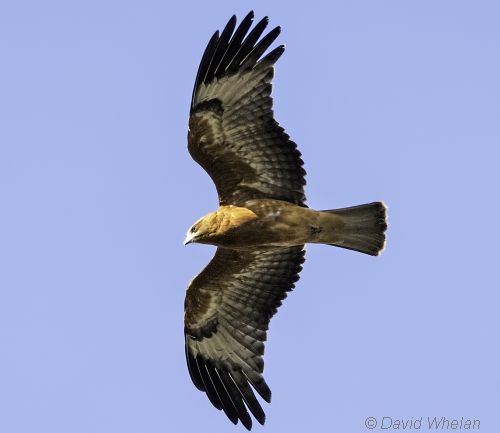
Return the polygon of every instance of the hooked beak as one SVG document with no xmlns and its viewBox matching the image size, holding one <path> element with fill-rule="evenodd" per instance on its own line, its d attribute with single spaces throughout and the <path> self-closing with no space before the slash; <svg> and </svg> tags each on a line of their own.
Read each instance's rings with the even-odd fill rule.
<svg viewBox="0 0 500 433">
<path fill-rule="evenodd" d="M 193 242 L 194 234 L 190 233 L 189 232 L 186 236 L 186 237 L 184 241 L 184 246 L 185 246 Z"/>
</svg>

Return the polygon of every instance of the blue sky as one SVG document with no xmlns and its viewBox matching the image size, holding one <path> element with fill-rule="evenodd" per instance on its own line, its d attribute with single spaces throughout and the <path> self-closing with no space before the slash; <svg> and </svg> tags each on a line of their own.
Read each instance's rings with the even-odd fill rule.
<svg viewBox="0 0 500 433">
<path fill-rule="evenodd" d="M 205 172 L 191 160 L 186 148 L 188 109 L 197 66 L 210 35 L 236 13 L 240 19 L 251 9 L 283 28 L 279 41 L 288 47 L 277 65 L 274 89 L 276 117 L 300 146 L 308 173 L 308 205 L 318 209 L 341 207 L 382 199 L 389 205 L 388 249 L 378 259 L 327 246 L 310 246 L 300 282 L 272 321 L 266 351 L 265 376 L 273 392 L 273 403 L 265 406 L 268 422 L 255 431 L 279 432 L 328 431 L 363 432 L 365 417 L 402 419 L 437 417 L 481 419 L 481 432 L 498 432 L 500 395 L 499 305 L 500 81 L 498 2 L 426 1 L 382 1 L 240 2 L 228 1 L 169 4 L 161 1 L 11 2 L 0 6 L 0 371 L 0 431 L 11 433 L 44 433 L 239 432 L 190 382 L 183 355 L 183 298 L 188 281 L 207 264 L 215 249 L 200 245 L 185 247 L 181 243 L 190 224 L 217 206 L 215 189 Z"/>
</svg>

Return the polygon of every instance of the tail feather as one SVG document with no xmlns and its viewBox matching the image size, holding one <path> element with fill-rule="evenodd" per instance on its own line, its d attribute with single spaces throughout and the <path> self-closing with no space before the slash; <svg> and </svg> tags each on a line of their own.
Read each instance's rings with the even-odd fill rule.
<svg viewBox="0 0 500 433">
<path fill-rule="evenodd" d="M 344 223 L 338 234 L 338 240 L 330 244 L 339 247 L 349 249 L 376 256 L 382 252 L 385 246 L 387 223 L 387 208 L 383 202 L 376 202 L 357 206 L 339 209 L 323 211 L 341 216 Z"/>
</svg>

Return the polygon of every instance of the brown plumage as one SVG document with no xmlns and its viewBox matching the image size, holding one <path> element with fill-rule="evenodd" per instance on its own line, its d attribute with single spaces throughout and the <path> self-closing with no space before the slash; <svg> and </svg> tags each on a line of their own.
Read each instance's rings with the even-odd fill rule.
<svg viewBox="0 0 500 433">
<path fill-rule="evenodd" d="M 385 245 L 386 209 L 382 201 L 338 210 L 316 211 L 305 206 L 303 161 L 296 145 L 273 118 L 271 87 L 275 63 L 285 50 L 280 46 L 263 55 L 280 33 L 279 26 L 260 39 L 269 21 L 266 16 L 249 31 L 254 17 L 251 11 L 236 29 L 236 16 L 232 17 L 220 35 L 217 31 L 211 39 L 203 55 L 194 86 L 189 123 L 188 148 L 191 155 L 208 173 L 215 183 L 219 198 L 219 208 L 196 222 L 188 231 L 185 244 L 196 242 L 218 246 L 215 256 L 204 270 L 191 281 L 186 294 L 185 307 L 185 338 L 186 358 L 191 378 L 196 387 L 205 392 L 214 406 L 225 413 L 234 424 L 240 420 L 248 430 L 253 425 L 248 409 L 259 423 L 264 424 L 265 415 L 253 389 L 266 401 L 270 402 L 271 392 L 262 375 L 264 346 L 269 321 L 297 280 L 304 261 L 304 244 L 309 243 L 324 243 L 350 249 L 377 256 Z"/>
</svg>

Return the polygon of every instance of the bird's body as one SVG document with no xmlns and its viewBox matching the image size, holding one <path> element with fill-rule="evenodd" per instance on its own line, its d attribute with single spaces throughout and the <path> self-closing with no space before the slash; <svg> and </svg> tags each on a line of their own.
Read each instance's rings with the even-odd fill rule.
<svg viewBox="0 0 500 433">
<path fill-rule="evenodd" d="M 213 405 L 224 412 L 233 423 L 240 421 L 248 430 L 253 425 L 248 409 L 260 424 L 264 424 L 265 416 L 254 390 L 266 401 L 270 402 L 271 392 L 262 375 L 264 346 L 270 320 L 299 277 L 307 243 L 327 244 L 358 251 L 371 255 L 378 255 L 385 245 L 386 209 L 382 201 L 335 210 L 317 211 L 305 206 L 305 172 L 301 155 L 295 144 L 276 121 L 272 110 L 271 83 L 274 73 L 274 65 L 285 50 L 280 46 L 263 55 L 280 33 L 279 26 L 261 38 L 268 22 L 267 17 L 258 22 L 251 31 L 253 12 L 245 17 L 237 28 L 235 15 L 230 19 L 222 33 L 216 32 L 210 40 L 201 60 L 193 92 L 189 123 L 188 148 L 191 155 L 210 175 L 216 186 L 219 198 L 219 208 L 196 222 L 188 231 L 185 242 L 217 245 L 217 251 L 210 263 L 189 283 L 185 303 L 185 344 L 187 364 L 192 381 L 198 389 L 205 392 Z"/>
<path fill-rule="evenodd" d="M 310 241 L 314 226 L 318 226 L 321 213 L 283 201 L 267 199 L 256 199 L 246 201 L 240 206 L 222 206 L 215 212 L 204 217 L 212 221 L 214 231 L 206 239 L 202 239 L 200 243 L 208 243 L 222 247 L 240 249 L 249 249 L 279 247 L 302 245 Z"/>
<path fill-rule="evenodd" d="M 308 243 L 336 244 L 343 247 L 343 234 L 348 223 L 342 215 L 342 210 L 332 211 L 317 211 L 280 200 L 266 199 L 255 199 L 246 201 L 239 206 L 229 205 L 220 206 L 218 210 L 207 215 L 195 223 L 195 227 L 201 225 L 206 234 L 195 242 L 215 245 L 220 247 L 247 250 L 266 248 L 277 248 L 303 245 Z M 186 243 L 191 243 L 193 239 L 188 234 Z M 379 211 L 384 212 L 381 205 Z M 377 252 L 381 245 L 377 245 Z"/>
</svg>

